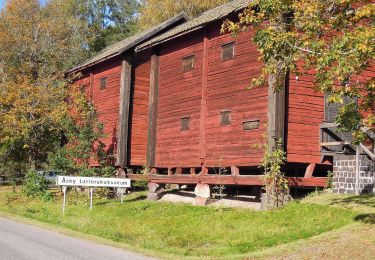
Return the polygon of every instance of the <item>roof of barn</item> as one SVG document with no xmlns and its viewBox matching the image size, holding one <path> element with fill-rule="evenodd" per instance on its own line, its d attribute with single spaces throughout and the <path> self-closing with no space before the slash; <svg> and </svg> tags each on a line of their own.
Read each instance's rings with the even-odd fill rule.
<svg viewBox="0 0 375 260">
<path fill-rule="evenodd" d="M 151 28 L 140 32 L 134 35 L 123 40 L 113 44 L 107 47 L 91 58 L 87 60 L 83 63 L 67 71 L 67 73 L 75 72 L 99 63 L 121 54 L 128 50 L 149 39 L 156 34 L 161 31 L 167 28 L 177 22 L 185 20 L 186 22 L 190 18 L 183 12 L 174 17 Z"/>
<path fill-rule="evenodd" d="M 250 4 L 251 0 L 234 0 L 210 10 L 204 13 L 196 18 L 191 20 L 176 27 L 158 36 L 153 38 L 137 47 L 136 50 L 137 51 L 143 50 L 167 41 L 189 33 L 198 30 L 202 28 L 206 25 L 210 23 L 224 18 L 230 14 L 244 9 Z"/>
</svg>

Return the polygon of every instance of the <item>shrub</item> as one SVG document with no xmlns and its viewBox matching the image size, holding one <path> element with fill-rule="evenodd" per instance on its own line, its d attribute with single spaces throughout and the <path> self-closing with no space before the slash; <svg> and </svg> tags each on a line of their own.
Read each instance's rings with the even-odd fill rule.
<svg viewBox="0 0 375 260">
<path fill-rule="evenodd" d="M 33 170 L 29 170 L 31 171 L 28 171 L 25 177 L 23 184 L 22 191 L 26 196 L 34 198 L 38 197 L 43 199 L 47 198 L 51 198 L 51 196 L 47 195 L 48 191 L 48 182 L 45 177 L 41 174 L 40 174 Z"/>
</svg>

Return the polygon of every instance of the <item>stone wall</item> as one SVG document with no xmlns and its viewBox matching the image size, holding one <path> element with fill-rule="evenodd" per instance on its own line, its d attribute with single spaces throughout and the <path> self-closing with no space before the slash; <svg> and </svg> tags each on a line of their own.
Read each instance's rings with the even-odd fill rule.
<svg viewBox="0 0 375 260">
<path fill-rule="evenodd" d="M 355 155 L 347 155 L 342 154 L 338 155 L 335 155 L 334 159 L 333 178 L 333 193 L 350 194 L 355 194 L 356 188 L 356 160 Z M 359 191 L 361 194 L 366 193 L 375 193 L 375 163 L 366 156 L 361 154 L 360 159 L 360 168 Z"/>
</svg>

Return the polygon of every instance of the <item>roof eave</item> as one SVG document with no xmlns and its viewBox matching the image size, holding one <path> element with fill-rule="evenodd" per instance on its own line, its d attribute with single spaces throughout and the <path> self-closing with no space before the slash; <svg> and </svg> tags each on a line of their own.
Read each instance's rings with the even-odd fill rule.
<svg viewBox="0 0 375 260">
<path fill-rule="evenodd" d="M 86 64 L 82 66 L 77 66 L 69 70 L 67 70 L 65 74 L 68 75 L 78 72 L 110 59 L 120 55 L 124 53 L 130 49 L 136 46 L 150 38 L 157 33 L 174 24 L 180 21 L 187 21 L 190 19 L 186 13 L 182 12 L 180 13 L 174 17 L 160 24 L 160 26 L 158 27 L 134 41 L 132 43 L 125 46 L 118 51 L 112 54 L 90 63 Z"/>
</svg>

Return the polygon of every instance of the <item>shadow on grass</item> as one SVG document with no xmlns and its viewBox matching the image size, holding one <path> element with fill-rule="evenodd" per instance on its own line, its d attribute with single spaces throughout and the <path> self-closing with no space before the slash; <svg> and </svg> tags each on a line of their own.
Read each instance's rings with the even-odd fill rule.
<svg viewBox="0 0 375 260">
<path fill-rule="evenodd" d="M 356 221 L 368 224 L 375 224 L 375 214 L 371 213 L 372 214 L 362 214 L 358 215 L 353 219 Z"/>
<path fill-rule="evenodd" d="M 148 197 L 144 195 L 143 195 L 130 199 L 128 199 L 124 200 L 124 203 L 131 202 L 139 201 L 142 200 L 144 200 Z M 114 200 L 109 200 L 105 201 L 100 201 L 94 204 L 99 205 L 106 205 L 114 202 Z M 116 199 L 116 202 L 120 202 L 120 199 Z"/>
<path fill-rule="evenodd" d="M 372 207 L 375 208 L 375 199 L 374 195 L 361 195 L 359 196 L 354 196 L 343 198 L 336 198 L 331 200 L 333 201 L 329 204 L 332 205 L 340 205 L 349 204 L 356 205 L 360 205 L 368 207 Z"/>
<path fill-rule="evenodd" d="M 361 195 L 357 196 L 353 196 L 341 198 L 336 198 L 332 199 L 330 205 L 338 205 L 348 207 L 354 209 L 358 206 L 374 209 L 375 209 L 375 196 L 373 195 Z M 375 213 L 363 213 L 355 216 L 354 219 L 355 221 L 364 223 L 369 224 L 375 224 Z"/>
</svg>

